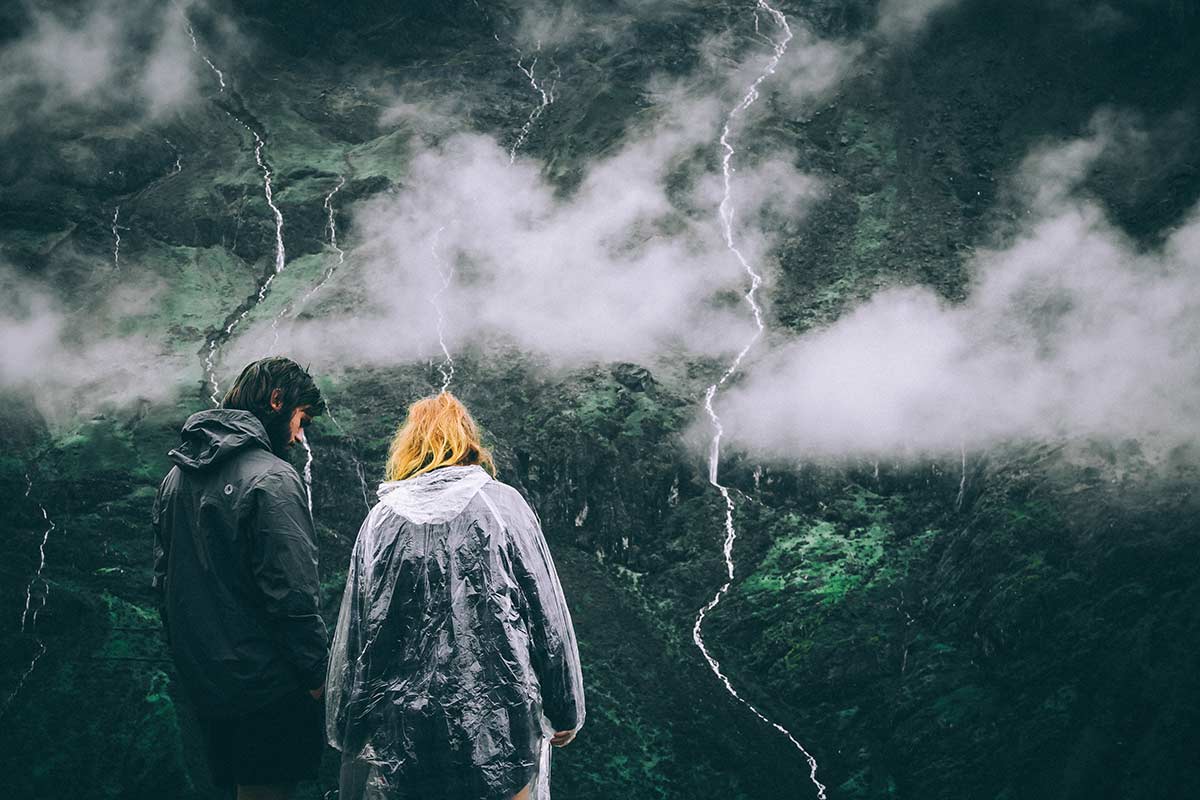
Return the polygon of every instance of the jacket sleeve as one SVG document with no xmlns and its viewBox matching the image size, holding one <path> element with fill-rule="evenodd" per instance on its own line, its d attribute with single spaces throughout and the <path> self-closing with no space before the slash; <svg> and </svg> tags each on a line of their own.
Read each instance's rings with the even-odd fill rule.
<svg viewBox="0 0 1200 800">
<path fill-rule="evenodd" d="M 517 507 L 507 524 L 513 545 L 513 564 L 516 578 L 526 603 L 533 655 L 533 666 L 541 687 L 543 711 L 556 731 L 578 729 L 584 723 L 585 709 L 580 660 L 572 621 L 553 561 L 536 515 L 526 502 L 514 491 Z"/>
<path fill-rule="evenodd" d="M 305 488 L 293 469 L 267 473 L 250 490 L 253 512 L 249 533 L 250 567 L 277 645 L 306 688 L 315 689 L 324 684 L 328 650 L 327 630 L 319 612 L 318 548 Z"/>
</svg>

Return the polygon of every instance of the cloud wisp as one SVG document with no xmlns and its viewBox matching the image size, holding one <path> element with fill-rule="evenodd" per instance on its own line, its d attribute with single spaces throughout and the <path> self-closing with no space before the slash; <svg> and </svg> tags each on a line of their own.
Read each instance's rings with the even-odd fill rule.
<svg viewBox="0 0 1200 800">
<path fill-rule="evenodd" d="M 519 159 L 513 165 L 501 143 L 481 135 L 458 135 L 418 153 L 409 165 L 402 190 L 364 203 L 355 212 L 356 238 L 365 243 L 351 254 L 337 282 L 355 299 L 347 306 L 326 302 L 319 317 L 294 321 L 280 337 L 302 356 L 316 364 L 391 363 L 431 356 L 437 346 L 436 323 L 424 300 L 440 292 L 448 339 L 458 345 L 503 342 L 563 365 L 618 359 L 652 362 L 670 353 L 722 354 L 751 335 L 752 322 L 733 299 L 745 276 L 723 247 L 715 219 L 720 185 L 693 163 L 697 152 L 715 139 L 722 106 L 715 99 L 667 91 L 661 99 L 658 119 L 614 154 L 591 164 L 580 185 L 564 198 L 532 161 Z M 770 244 L 756 223 L 768 211 L 800 216 L 819 193 L 819 182 L 795 169 L 783 156 L 748 166 L 738 181 L 740 236 L 757 258 Z M 429 253 L 436 235 L 440 257 L 454 269 L 454 282 L 446 289 Z"/>
<path fill-rule="evenodd" d="M 175 395 L 188 369 L 162 345 L 142 335 L 104 334 L 118 327 L 114 321 L 127 314 L 118 295 L 91 305 L 86 314 L 65 308 L 49 291 L 21 277 L 14 269 L 0 265 L 0 387 L 30 394 L 49 423 L 65 423 L 75 416 L 144 401 L 164 401 Z M 139 293 L 139 303 L 153 294 Z"/>
<path fill-rule="evenodd" d="M 894 42 L 912 39 L 920 33 L 929 23 L 930 19 L 940 12 L 958 4 L 961 0 L 883 0 L 880 4 L 875 29 L 876 34 L 886 40 Z"/>
<path fill-rule="evenodd" d="M 187 7 L 182 5 L 104 0 L 79 9 L 30 9 L 25 29 L 0 50 L 0 101 L 7 107 L 21 110 L 0 123 L 0 133 L 6 134 L 62 113 L 97 112 L 130 114 L 151 121 L 198 101 L 198 74 L 187 31 Z"/>
<path fill-rule="evenodd" d="M 1193 354 L 1200 331 L 1200 211 L 1149 251 L 1127 238 L 1080 188 L 1088 170 L 1125 134 L 1111 118 L 1099 116 L 1089 137 L 1029 154 L 1013 183 L 1026 213 L 1024 222 L 1004 245 L 978 251 L 971 265 L 974 277 L 969 297 L 953 305 L 924 287 L 886 290 L 830 326 L 775 349 L 752 366 L 746 381 L 729 392 L 721 411 L 733 442 L 754 452 L 785 458 L 945 454 L 1007 442 L 1067 437 L 1136 438 L 1170 444 L 1194 441 L 1200 433 L 1200 367 Z"/>
</svg>

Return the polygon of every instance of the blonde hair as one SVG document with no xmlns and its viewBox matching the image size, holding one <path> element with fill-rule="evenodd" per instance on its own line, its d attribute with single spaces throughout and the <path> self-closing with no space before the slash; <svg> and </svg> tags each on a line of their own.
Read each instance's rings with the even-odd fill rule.
<svg viewBox="0 0 1200 800">
<path fill-rule="evenodd" d="M 481 465 L 494 475 L 496 471 L 491 451 L 482 444 L 479 427 L 463 404 L 449 391 L 415 401 L 409 408 L 406 419 L 398 429 L 389 448 L 385 478 L 390 481 L 407 479 L 445 466 L 462 465 Z"/>
</svg>

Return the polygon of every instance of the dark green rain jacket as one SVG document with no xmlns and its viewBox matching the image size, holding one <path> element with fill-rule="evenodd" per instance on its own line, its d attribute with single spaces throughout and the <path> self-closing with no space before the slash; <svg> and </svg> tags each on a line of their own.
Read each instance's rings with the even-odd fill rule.
<svg viewBox="0 0 1200 800">
<path fill-rule="evenodd" d="M 323 685 L 327 659 L 327 632 L 319 613 L 318 549 L 305 488 L 294 468 L 272 452 L 266 429 L 253 414 L 241 410 L 217 409 L 193 414 L 182 427 L 182 443 L 168 454 L 175 465 L 163 480 L 154 504 L 155 554 L 155 583 L 179 680 L 203 716 L 228 717 L 257 710 L 289 694 Z"/>
</svg>

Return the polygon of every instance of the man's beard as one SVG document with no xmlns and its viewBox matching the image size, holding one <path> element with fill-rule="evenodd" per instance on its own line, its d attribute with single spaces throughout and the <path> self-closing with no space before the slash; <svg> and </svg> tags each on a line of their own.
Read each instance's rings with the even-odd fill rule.
<svg viewBox="0 0 1200 800">
<path fill-rule="evenodd" d="M 285 457 L 287 450 L 290 445 L 290 435 L 291 409 L 286 413 L 282 410 L 272 413 L 261 420 L 267 433 L 273 453 L 281 457 Z"/>
</svg>

